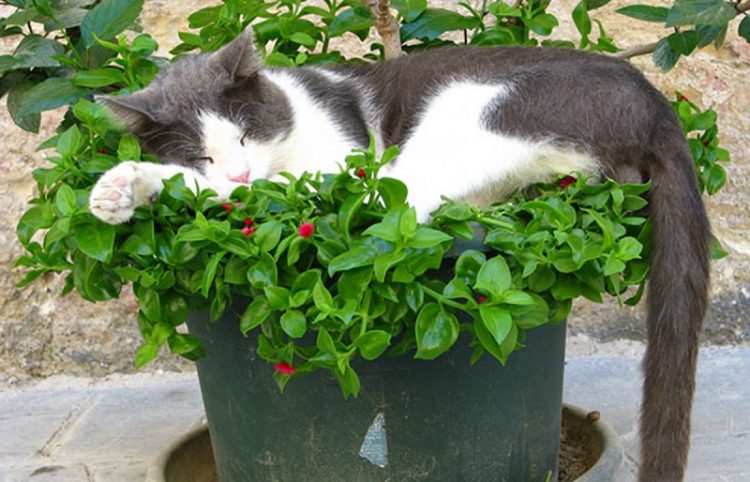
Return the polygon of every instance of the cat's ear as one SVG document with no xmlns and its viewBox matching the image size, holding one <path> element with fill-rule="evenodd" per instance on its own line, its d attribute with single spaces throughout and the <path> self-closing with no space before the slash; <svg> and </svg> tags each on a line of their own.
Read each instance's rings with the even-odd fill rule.
<svg viewBox="0 0 750 482">
<path fill-rule="evenodd" d="M 157 123 L 152 107 L 154 104 L 153 94 L 147 89 L 130 95 L 122 96 L 94 96 L 97 102 L 106 106 L 123 122 L 125 126 L 130 132 L 135 133 L 143 132 L 149 130 L 153 125 Z"/>
<path fill-rule="evenodd" d="M 231 42 L 214 53 L 210 55 L 208 62 L 211 67 L 219 71 L 223 70 L 229 74 L 233 80 L 240 80 L 254 76 L 261 69 L 261 63 L 252 36 L 250 28 L 248 28 Z"/>
</svg>

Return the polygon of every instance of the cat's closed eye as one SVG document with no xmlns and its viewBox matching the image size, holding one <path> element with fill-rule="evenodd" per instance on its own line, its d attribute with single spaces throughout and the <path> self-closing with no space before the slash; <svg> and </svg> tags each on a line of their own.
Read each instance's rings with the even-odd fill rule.
<svg viewBox="0 0 750 482">
<path fill-rule="evenodd" d="M 200 156 L 202 157 L 198 157 L 190 158 L 189 161 L 194 162 L 207 162 L 210 164 L 214 164 L 214 160 L 212 157 L 208 156 Z"/>
</svg>

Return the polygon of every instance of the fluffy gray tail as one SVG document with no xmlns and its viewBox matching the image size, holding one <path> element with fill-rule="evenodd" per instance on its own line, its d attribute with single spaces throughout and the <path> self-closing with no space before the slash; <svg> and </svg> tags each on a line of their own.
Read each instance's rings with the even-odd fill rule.
<svg viewBox="0 0 750 482">
<path fill-rule="evenodd" d="M 648 344 L 644 361 L 644 395 L 641 416 L 641 468 L 639 477 L 641 482 L 665 482 L 682 480 L 688 456 L 691 414 L 700 331 L 706 311 L 709 274 L 709 256 L 710 228 L 697 183 L 691 156 L 680 131 L 678 136 L 668 135 L 668 141 L 660 145 L 651 174 L 650 210 L 653 224 L 651 240 L 651 268 L 647 304 Z"/>
</svg>

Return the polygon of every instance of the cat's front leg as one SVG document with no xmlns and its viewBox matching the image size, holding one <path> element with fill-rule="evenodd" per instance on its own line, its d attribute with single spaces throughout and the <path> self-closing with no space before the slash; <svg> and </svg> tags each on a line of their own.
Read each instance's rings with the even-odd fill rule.
<svg viewBox="0 0 750 482">
<path fill-rule="evenodd" d="M 132 161 L 127 161 L 119 164 L 108 171 L 98 180 L 91 192 L 89 203 L 91 213 L 96 217 L 109 224 L 121 224 L 130 220 L 136 208 L 150 203 L 153 196 L 160 191 L 161 177 L 157 180 L 148 176 L 149 163 L 140 163 Z"/>
<path fill-rule="evenodd" d="M 197 185 L 201 188 L 214 190 L 218 194 L 216 199 L 220 201 L 228 199 L 232 191 L 241 184 L 229 181 L 223 182 L 212 182 L 196 171 L 182 166 L 141 162 L 126 161 L 119 164 L 108 171 L 99 179 L 92 190 L 89 203 L 92 214 L 103 221 L 112 224 L 121 224 L 129 221 L 132 217 L 136 208 L 153 203 L 163 188 L 163 180 L 168 179 L 178 174 L 182 174 L 187 188 L 195 191 Z"/>
</svg>

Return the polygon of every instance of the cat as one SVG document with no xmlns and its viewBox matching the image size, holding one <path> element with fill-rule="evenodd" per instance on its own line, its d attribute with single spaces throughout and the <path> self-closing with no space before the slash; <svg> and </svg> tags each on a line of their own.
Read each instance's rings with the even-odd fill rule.
<svg viewBox="0 0 750 482">
<path fill-rule="evenodd" d="M 95 216 L 112 225 L 129 221 L 135 208 L 149 203 L 162 187 L 161 180 L 182 172 L 187 184 L 213 189 L 225 200 L 235 187 L 259 178 L 272 178 L 279 172 L 338 172 L 338 165 L 353 147 L 366 147 L 371 130 L 379 146 L 400 145 L 401 152 L 382 174 L 403 180 L 409 188 L 409 200 L 423 222 L 441 202 L 441 195 L 485 206 L 528 184 L 577 171 L 625 182 L 652 182 L 648 209 L 653 222 L 651 246 L 644 393 L 641 415 L 641 482 L 683 480 L 689 445 L 690 421 L 700 331 L 707 303 L 710 228 L 697 183 L 691 156 L 679 121 L 669 103 L 635 68 L 618 59 L 579 51 L 548 48 L 442 48 L 370 65 L 276 69 L 263 67 L 250 34 L 246 32 L 217 52 L 184 57 L 163 70 L 146 89 L 129 95 L 100 98 L 163 164 L 123 162 L 104 174 L 91 192 L 90 209 Z"/>
</svg>

